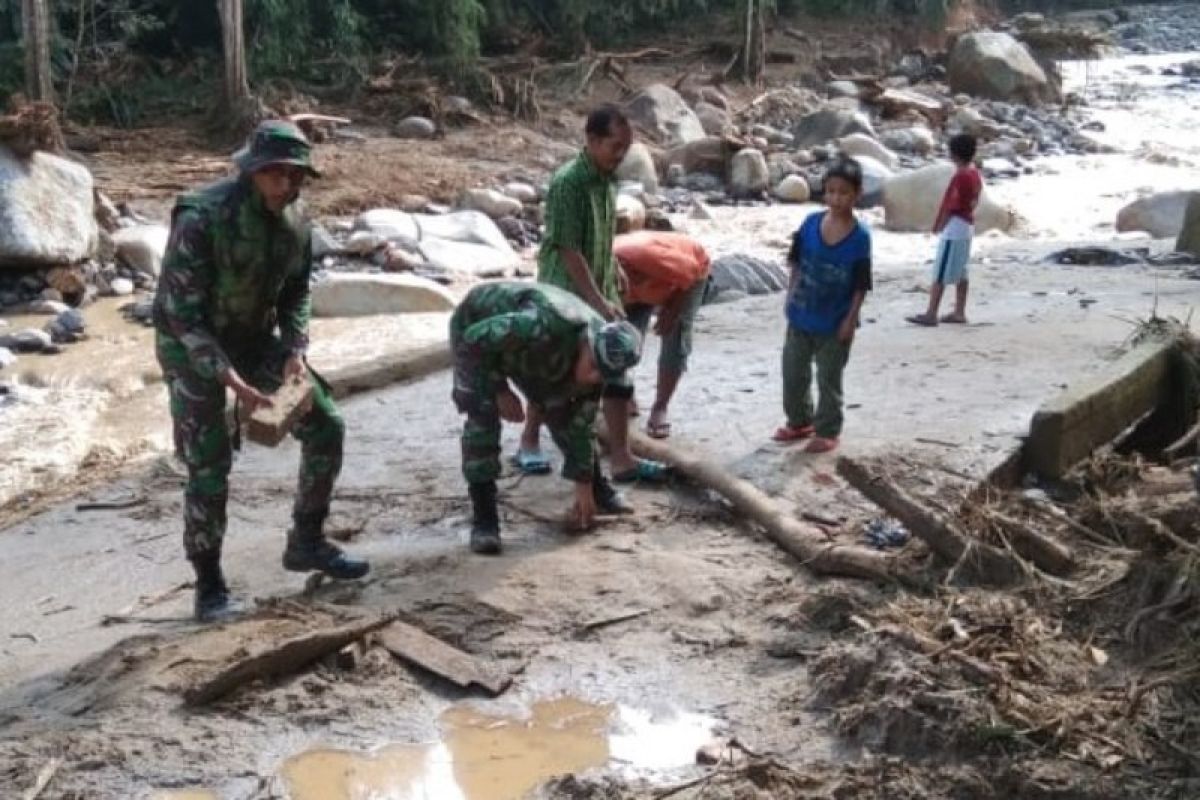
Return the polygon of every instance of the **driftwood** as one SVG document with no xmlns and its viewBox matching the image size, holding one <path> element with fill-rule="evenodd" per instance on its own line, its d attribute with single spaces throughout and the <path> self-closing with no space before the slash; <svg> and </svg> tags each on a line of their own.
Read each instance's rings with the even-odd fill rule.
<svg viewBox="0 0 1200 800">
<path fill-rule="evenodd" d="M 188 706 L 202 706 L 220 699 L 246 684 L 259 679 L 274 678 L 295 673 L 310 664 L 343 648 L 391 622 L 392 617 L 384 616 L 347 623 L 334 627 L 328 627 L 269 644 L 262 649 L 253 650 L 184 691 L 184 700 Z"/>
<path fill-rule="evenodd" d="M 889 514 L 897 518 L 915 535 L 922 539 L 941 559 L 966 569 L 975 580 L 1002 585 L 1016 582 L 1023 574 L 1021 564 L 1009 554 L 990 545 L 970 539 L 949 517 L 927 507 L 877 470 L 873 470 L 848 457 L 841 457 L 838 462 L 837 470 L 842 477 L 862 494 Z"/>
<path fill-rule="evenodd" d="M 1051 574 L 1061 576 L 1068 574 L 1073 569 L 1075 561 L 1073 551 L 1054 537 L 1036 530 L 1023 521 L 997 511 L 988 510 L 985 515 L 1003 530 L 1013 549 L 1020 555 L 1034 564 L 1040 569 Z"/>
<path fill-rule="evenodd" d="M 815 572 L 887 581 L 895 579 L 894 561 L 890 555 L 861 546 L 831 542 L 820 530 L 802 523 L 783 511 L 774 500 L 751 484 L 733 475 L 709 458 L 650 438 L 631 430 L 628 435 L 631 448 L 638 456 L 662 461 L 697 484 L 723 496 L 744 516 L 760 526 L 769 539 Z M 601 429 L 601 438 L 607 437 Z"/>
<path fill-rule="evenodd" d="M 474 686 L 481 687 L 494 697 L 504 692 L 512 683 L 511 677 L 496 667 L 458 649 L 435 637 L 407 623 L 396 621 L 388 625 L 378 633 L 379 643 L 396 657 L 442 677 L 464 689 Z"/>
</svg>

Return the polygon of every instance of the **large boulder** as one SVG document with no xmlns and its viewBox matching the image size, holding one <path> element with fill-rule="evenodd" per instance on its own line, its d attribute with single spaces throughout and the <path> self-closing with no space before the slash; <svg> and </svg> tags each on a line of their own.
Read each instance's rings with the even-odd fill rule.
<svg viewBox="0 0 1200 800">
<path fill-rule="evenodd" d="M 36 152 L 27 159 L 19 159 L 7 148 L 0 146 L 0 265 L 33 266 L 82 262 L 90 257 L 96 249 L 99 235 L 94 213 L 93 178 L 84 166 L 44 152 Z"/>
<path fill-rule="evenodd" d="M 728 110 L 705 102 L 700 102 L 695 105 L 695 112 L 706 134 L 713 136 L 723 135 L 727 130 L 733 127 L 732 118 Z"/>
<path fill-rule="evenodd" d="M 519 216 L 522 211 L 522 205 L 520 201 L 495 190 L 484 188 L 472 188 L 463 192 L 459 200 L 459 206 L 464 209 L 482 212 L 494 220 L 500 219 L 511 216 Z"/>
<path fill-rule="evenodd" d="M 1180 252 L 1185 252 L 1200 257 L 1200 192 L 1192 192 L 1185 210 L 1183 226 L 1177 241 L 1176 250 Z"/>
<path fill-rule="evenodd" d="M 646 145 L 640 142 L 634 142 L 615 172 L 618 180 L 639 182 L 647 193 L 657 194 L 659 189 L 658 173 L 652 153 Z"/>
<path fill-rule="evenodd" d="M 1053 91 L 1048 77 L 1026 46 L 1007 33 L 983 31 L 960 36 L 951 51 L 948 68 L 948 80 L 952 91 L 1003 101 L 1020 101 L 1033 104 L 1049 98 Z"/>
<path fill-rule="evenodd" d="M 355 230 L 374 234 L 385 240 L 421 254 L 431 267 L 445 271 L 466 273 L 481 277 L 501 275 L 521 264 L 520 258 L 496 223 L 480 211 L 461 211 L 442 215 L 412 214 L 392 209 L 375 209 L 363 213 L 355 221 Z"/>
<path fill-rule="evenodd" d="M 115 231 L 111 236 L 119 260 L 130 268 L 154 277 L 158 277 L 170 234 L 169 228 L 163 225 L 136 225 Z"/>
<path fill-rule="evenodd" d="M 714 260 L 711 266 L 710 280 L 706 293 L 705 302 L 712 302 L 718 300 L 721 294 L 739 294 L 758 295 L 781 291 L 788 285 L 789 277 L 786 269 L 777 263 L 763 260 L 746 254 L 738 253 L 724 255 Z"/>
<path fill-rule="evenodd" d="M 929 128 L 921 126 L 914 126 L 909 128 L 895 129 L 884 132 L 881 139 L 883 144 L 891 150 L 924 155 L 931 153 L 937 147 L 937 139 Z"/>
<path fill-rule="evenodd" d="M 731 163 L 728 190 L 733 196 L 738 198 L 759 197 L 769 188 L 769 168 L 765 157 L 762 152 L 756 149 L 746 148 L 735 154 Z"/>
<path fill-rule="evenodd" d="M 724 179 L 727 173 L 730 160 L 736 151 L 729 141 L 721 137 L 705 137 L 705 138 L 672 148 L 663 154 L 664 168 L 668 170 L 673 164 L 681 167 L 685 175 L 700 173 L 711 175 Z"/>
<path fill-rule="evenodd" d="M 955 170 L 953 164 L 938 164 L 898 175 L 888 180 L 884 187 L 883 200 L 885 211 L 885 227 L 892 231 L 911 232 L 929 232 L 933 226 L 946 189 Z M 1015 217 L 1011 211 L 995 202 L 985 190 L 976 211 L 975 229 L 977 233 L 995 229 L 1007 231 L 1014 225 Z"/>
<path fill-rule="evenodd" d="M 847 155 L 854 157 L 866 156 L 872 158 L 893 171 L 898 165 L 898 157 L 873 137 L 860 133 L 856 133 L 841 138 L 837 140 L 838 149 Z"/>
<path fill-rule="evenodd" d="M 895 175 L 894 171 L 873 157 L 864 155 L 854 157 L 862 168 L 863 178 L 862 194 L 858 204 L 859 208 L 874 208 L 883 203 L 884 187 Z"/>
<path fill-rule="evenodd" d="M 455 306 L 454 297 L 443 287 L 430 279 L 404 274 L 331 273 L 314 285 L 312 293 L 312 313 L 318 317 L 350 317 L 389 314 L 451 311 Z"/>
<path fill-rule="evenodd" d="M 703 139 L 706 135 L 700 120 L 679 94 L 669 86 L 662 84 L 651 84 L 636 94 L 627 105 L 626 112 L 633 123 L 666 145 L 674 145 Z"/>
<path fill-rule="evenodd" d="M 801 118 L 793 130 L 795 147 L 803 149 L 815 147 L 855 133 L 861 133 L 873 137 L 875 133 L 869 120 L 860 112 L 834 106 L 828 106 L 820 110 Z"/>
<path fill-rule="evenodd" d="M 1116 230 L 1120 232 L 1145 231 L 1155 238 L 1170 238 L 1179 236 L 1183 229 L 1186 212 L 1192 193 L 1187 191 L 1172 191 L 1150 195 L 1127 205 L 1119 211 L 1116 222 Z"/>
</svg>

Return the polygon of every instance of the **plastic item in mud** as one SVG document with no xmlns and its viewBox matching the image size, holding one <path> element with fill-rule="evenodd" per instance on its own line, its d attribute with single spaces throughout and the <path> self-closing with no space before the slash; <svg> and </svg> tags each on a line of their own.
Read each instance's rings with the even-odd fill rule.
<svg viewBox="0 0 1200 800">
<path fill-rule="evenodd" d="M 862 537 L 866 543 L 878 549 L 900 548 L 907 544 L 911 537 L 910 533 L 904 525 L 897 520 L 890 518 L 877 518 L 868 523 Z"/>
</svg>

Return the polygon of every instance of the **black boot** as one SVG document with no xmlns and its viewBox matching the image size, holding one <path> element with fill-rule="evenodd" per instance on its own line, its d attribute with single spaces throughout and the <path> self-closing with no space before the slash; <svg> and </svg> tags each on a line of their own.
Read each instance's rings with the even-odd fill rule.
<svg viewBox="0 0 1200 800">
<path fill-rule="evenodd" d="M 194 616 L 198 622 L 211 622 L 223 620 L 235 615 L 241 611 L 241 606 L 233 600 L 224 579 L 220 564 L 220 552 L 198 554 L 190 559 L 196 572 L 194 607 Z"/>
<path fill-rule="evenodd" d="M 473 509 L 473 518 L 470 539 L 470 547 L 473 552 L 484 555 L 498 555 L 502 550 L 497 502 L 497 488 L 494 481 L 487 482 L 469 484 L 469 492 Z"/>
<path fill-rule="evenodd" d="M 617 491 L 603 474 L 597 469 L 593 483 L 593 494 L 598 513 L 606 515 L 620 515 L 634 513 L 635 509 L 629 503 L 621 492 Z"/>
<path fill-rule="evenodd" d="M 350 580 L 361 578 L 369 572 L 369 564 L 366 560 L 350 557 L 324 537 L 322 529 L 326 513 L 315 513 L 305 515 L 295 514 L 293 528 L 288 532 L 287 546 L 282 559 L 283 567 L 290 571 L 304 572 L 319 571 L 335 579 Z"/>
</svg>

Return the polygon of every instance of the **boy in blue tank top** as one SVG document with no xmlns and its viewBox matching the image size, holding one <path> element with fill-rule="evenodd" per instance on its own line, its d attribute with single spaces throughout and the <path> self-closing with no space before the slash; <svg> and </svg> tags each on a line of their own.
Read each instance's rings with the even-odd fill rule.
<svg viewBox="0 0 1200 800">
<path fill-rule="evenodd" d="M 856 161 L 848 158 L 836 161 L 824 176 L 823 195 L 827 210 L 811 214 L 795 234 L 788 259 L 791 276 L 786 309 L 788 329 L 782 360 L 784 407 L 787 421 L 773 436 L 775 441 L 787 443 L 810 439 L 805 452 L 826 454 L 837 447 L 843 424 L 843 399 L 842 376 L 859 322 L 859 313 L 867 292 L 872 289 L 871 235 L 867 227 L 856 219 L 853 210 L 862 193 L 862 168 Z M 814 364 L 818 394 L 815 409 L 812 394 Z"/>
</svg>

